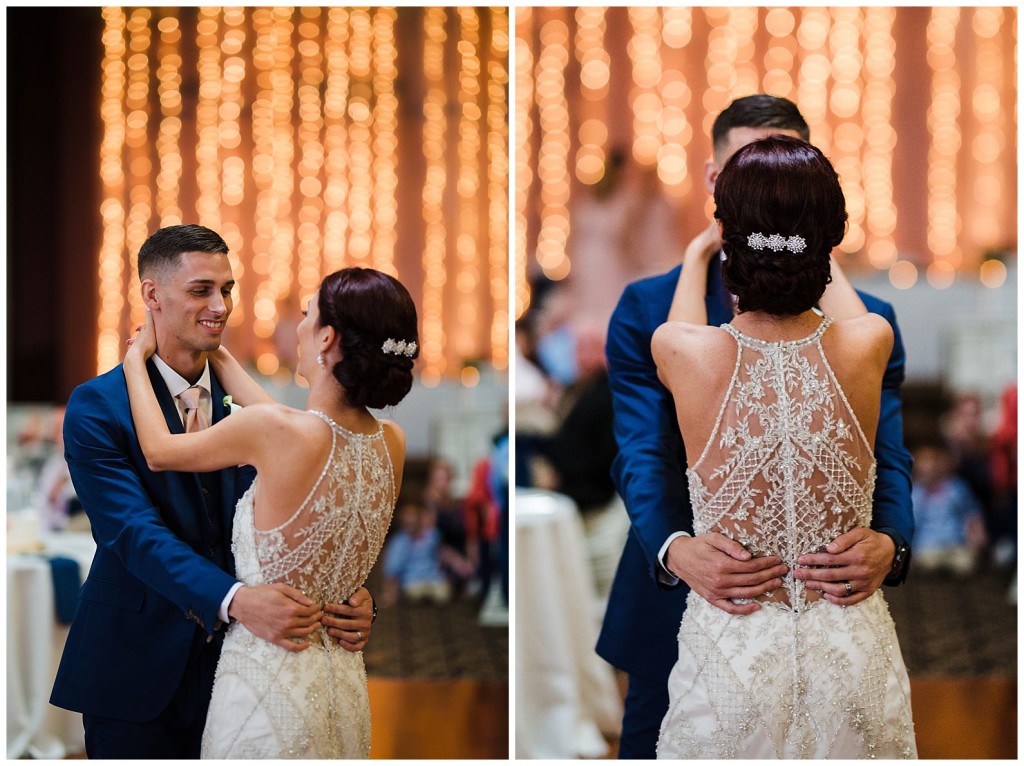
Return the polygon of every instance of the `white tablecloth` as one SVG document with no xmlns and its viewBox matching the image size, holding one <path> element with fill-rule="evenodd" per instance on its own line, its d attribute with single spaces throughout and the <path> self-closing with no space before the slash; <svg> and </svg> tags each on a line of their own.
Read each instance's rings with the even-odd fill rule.
<svg viewBox="0 0 1024 766">
<path fill-rule="evenodd" d="M 617 735 L 621 725 L 622 705 L 612 669 L 594 653 L 598 629 L 595 617 L 595 595 L 584 548 L 582 524 L 570 498 L 552 493 L 517 489 L 515 499 L 516 541 L 515 597 L 516 705 L 516 758 L 557 759 L 606 756 L 608 751 L 602 732 Z"/>
<path fill-rule="evenodd" d="M 43 554 L 9 553 L 7 557 L 7 758 L 12 759 L 28 755 L 38 759 L 58 759 L 68 754 L 85 752 L 81 715 L 51 706 L 48 701 L 56 671 L 68 633 L 68 626 L 59 624 L 56 618 L 50 556 L 65 556 L 79 562 L 81 578 L 85 579 L 95 551 L 95 545 L 89 533 L 64 533 L 43 536 Z"/>
</svg>

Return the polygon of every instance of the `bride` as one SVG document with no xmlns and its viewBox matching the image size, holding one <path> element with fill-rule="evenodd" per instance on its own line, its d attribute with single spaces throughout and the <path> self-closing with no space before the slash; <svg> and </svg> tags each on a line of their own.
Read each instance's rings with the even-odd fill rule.
<svg viewBox="0 0 1024 766">
<path fill-rule="evenodd" d="M 739 301 L 734 321 L 719 328 L 706 326 L 704 274 L 711 251 L 688 253 L 668 319 L 651 338 L 660 379 L 673 394 L 686 451 L 695 533 L 718 532 L 738 541 L 755 556 L 779 555 L 790 570 L 748 615 L 731 615 L 690 592 L 678 636 L 679 656 L 669 680 L 670 708 L 661 725 L 658 758 L 916 758 L 908 679 L 892 621 L 881 590 L 854 606 L 844 606 L 792 576 L 798 556 L 815 551 L 854 526 L 870 526 L 875 472 L 873 445 L 879 414 L 882 380 L 894 338 L 887 320 L 868 312 L 829 254 L 843 238 L 846 221 L 845 203 L 835 171 L 819 150 L 798 139 L 775 135 L 741 148 L 724 167 L 715 184 L 716 217 L 724 253 L 723 280 Z M 710 409 L 690 404 L 710 400 L 721 404 Z"/>
<path fill-rule="evenodd" d="M 310 384 L 305 412 L 276 404 L 224 349 L 210 355 L 217 375 L 241 409 L 211 427 L 194 433 L 170 435 L 146 370 L 146 359 L 157 350 L 151 320 L 132 343 L 124 364 L 133 417 L 143 451 L 152 469 L 203 472 L 249 463 L 257 469 L 257 478 L 236 506 L 232 545 L 238 578 L 245 584 L 286 583 L 320 604 L 343 602 L 363 584 L 382 546 L 401 483 L 405 449 L 404 434 L 394 422 L 376 420 L 368 409 L 396 405 L 411 389 L 413 360 L 417 352 L 417 313 L 407 290 L 396 279 L 372 269 L 348 268 L 326 276 L 297 329 L 300 373 Z M 369 710 L 362 654 L 343 650 L 319 622 L 276 645 L 254 636 L 241 623 L 232 622 L 224 639 L 202 744 L 203 758 L 367 758 L 369 751 Z"/>
</svg>

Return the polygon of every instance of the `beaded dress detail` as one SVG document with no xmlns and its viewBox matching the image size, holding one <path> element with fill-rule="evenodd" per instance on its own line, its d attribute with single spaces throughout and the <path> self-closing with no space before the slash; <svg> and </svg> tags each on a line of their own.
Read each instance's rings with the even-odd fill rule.
<svg viewBox="0 0 1024 766">
<path fill-rule="evenodd" d="M 731 325 L 722 325 L 738 343 L 735 367 L 712 434 L 700 458 L 687 471 L 695 534 L 716 531 L 740 542 L 755 556 L 778 555 L 790 569 L 780 588 L 760 598 L 762 609 L 750 615 L 730 615 L 690 591 L 679 634 L 679 658 L 669 678 L 670 709 L 661 726 L 658 758 L 916 758 L 908 680 L 891 618 L 881 590 L 851 608 L 832 604 L 791 576 L 798 556 L 820 550 L 838 535 L 856 526 L 870 527 L 876 464 L 871 448 L 824 354 L 820 339 L 832 322 L 826 316 L 812 335 L 798 341 L 768 342 L 746 336 Z"/>
<path fill-rule="evenodd" d="M 202 758 L 368 758 L 370 735 L 369 707 L 362 654 L 345 651 L 323 629 L 309 637 L 312 647 L 300 652 L 288 652 L 253 635 L 235 621 L 227 630 L 217 670 L 202 746 Z M 259 476 L 239 501 L 235 513 L 232 545 L 238 579 L 247 585 L 285 583 L 297 588 L 318 604 L 342 602 L 363 584 L 383 545 L 395 504 L 394 472 L 381 425 L 375 434 L 357 434 L 344 429 L 321 412 L 311 411 L 331 427 L 332 446 L 322 473 L 298 510 L 286 522 L 271 530 L 255 529 L 253 503 Z"/>
</svg>

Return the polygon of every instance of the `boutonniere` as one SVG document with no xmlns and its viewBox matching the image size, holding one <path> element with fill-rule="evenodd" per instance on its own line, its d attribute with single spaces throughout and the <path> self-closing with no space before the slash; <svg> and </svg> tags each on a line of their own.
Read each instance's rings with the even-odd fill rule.
<svg viewBox="0 0 1024 766">
<path fill-rule="evenodd" d="M 231 395 L 225 395 L 222 400 L 222 405 L 227 411 L 228 415 L 242 408 L 238 405 L 234 404 L 233 399 Z"/>
</svg>

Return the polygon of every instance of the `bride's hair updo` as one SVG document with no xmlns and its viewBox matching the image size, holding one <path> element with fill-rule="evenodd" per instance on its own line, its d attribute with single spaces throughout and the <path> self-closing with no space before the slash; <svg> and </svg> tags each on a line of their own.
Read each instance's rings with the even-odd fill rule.
<svg viewBox="0 0 1024 766">
<path fill-rule="evenodd" d="M 829 257 L 832 249 L 843 240 L 847 219 L 845 201 L 836 172 L 819 149 L 799 139 L 780 135 L 757 140 L 739 149 L 728 161 L 715 182 L 716 219 L 722 223 L 723 250 L 727 258 L 722 266 L 723 283 L 737 297 L 739 311 L 762 311 L 774 315 L 796 315 L 813 307 L 831 280 Z M 787 239 L 796 235 L 805 241 L 803 252 L 795 253 L 790 250 L 754 249 L 748 245 L 748 237 L 756 232 L 767 238 L 776 234 Z"/>
<path fill-rule="evenodd" d="M 413 381 L 412 368 L 419 351 L 416 308 L 408 291 L 398 280 L 377 270 L 366 268 L 347 268 L 328 275 L 321 284 L 318 300 L 320 326 L 331 326 L 338 332 L 341 360 L 334 365 L 332 372 L 343 388 L 350 405 L 377 409 L 398 404 L 410 391 Z M 416 344 L 414 353 L 383 351 L 387 340 Z"/>
</svg>

